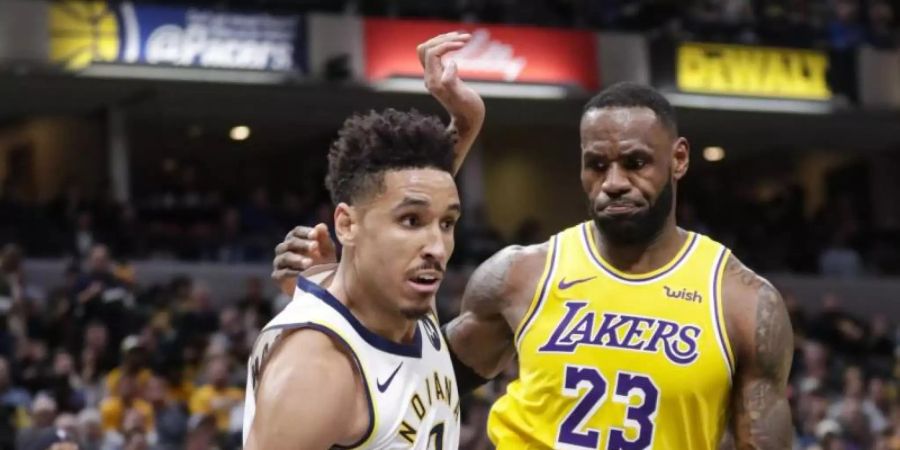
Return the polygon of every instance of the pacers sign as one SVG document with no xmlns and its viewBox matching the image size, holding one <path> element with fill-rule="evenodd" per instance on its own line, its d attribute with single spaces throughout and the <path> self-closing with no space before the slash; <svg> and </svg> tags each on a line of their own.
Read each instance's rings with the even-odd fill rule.
<svg viewBox="0 0 900 450">
<path fill-rule="evenodd" d="M 676 53 L 676 78 L 678 91 L 692 93 L 816 100 L 829 100 L 832 96 L 826 77 L 829 66 L 829 57 L 823 52 L 808 50 L 698 43 L 686 43 L 678 46 Z"/>
<path fill-rule="evenodd" d="M 276 15 L 259 12 L 239 12 L 153 5 L 126 1 L 111 1 L 59 0 L 51 4 L 49 12 L 50 36 L 50 59 L 68 69 L 81 69 L 95 62 L 103 62 L 190 67 L 264 70 L 275 71 L 305 71 L 305 35 L 303 17 L 295 15 Z"/>
</svg>

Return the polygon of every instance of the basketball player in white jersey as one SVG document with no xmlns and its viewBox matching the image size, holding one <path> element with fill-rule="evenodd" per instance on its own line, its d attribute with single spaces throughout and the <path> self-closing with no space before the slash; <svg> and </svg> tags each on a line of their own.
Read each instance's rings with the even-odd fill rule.
<svg viewBox="0 0 900 450">
<path fill-rule="evenodd" d="M 451 361 L 433 313 L 434 297 L 454 245 L 453 230 L 460 214 L 460 202 L 453 176 L 453 141 L 438 118 L 388 109 L 384 112 L 353 116 L 346 121 L 330 151 L 327 185 L 335 205 L 335 230 L 344 249 L 335 275 L 327 290 L 300 276 L 293 301 L 264 328 L 254 348 L 249 370 L 245 419 L 245 445 L 247 449 L 328 449 L 336 446 L 372 449 L 414 448 L 421 449 L 458 447 L 459 399 Z"/>
<path fill-rule="evenodd" d="M 431 87 L 448 94 L 437 98 L 452 115 L 450 134 L 437 118 L 391 110 L 348 118 L 330 150 L 326 183 L 335 204 L 335 230 L 342 247 L 341 258 L 327 289 L 318 286 L 318 279 L 299 277 L 293 301 L 262 330 L 251 355 L 244 420 L 244 443 L 247 450 L 347 448 L 457 450 L 459 439 L 460 401 L 447 344 L 438 330 L 433 301 L 454 245 L 453 229 L 462 209 L 453 177 L 483 122 L 484 106 L 479 96 L 458 79 L 454 65 L 442 66 L 440 56 L 461 47 L 469 36 L 452 32 L 432 41 L 420 50 Z"/>
</svg>

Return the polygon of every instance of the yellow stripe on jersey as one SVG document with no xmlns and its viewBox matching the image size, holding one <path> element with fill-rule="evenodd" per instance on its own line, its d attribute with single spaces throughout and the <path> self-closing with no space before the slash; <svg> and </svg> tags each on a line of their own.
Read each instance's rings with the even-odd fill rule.
<svg viewBox="0 0 900 450">
<path fill-rule="evenodd" d="M 489 416 L 488 433 L 498 449 L 717 449 L 725 424 L 734 361 L 724 325 L 721 304 L 721 284 L 724 262 L 730 253 L 723 246 L 702 235 L 686 232 L 684 245 L 669 263 L 652 272 L 638 275 L 622 273 L 603 260 L 596 246 L 594 225 L 588 222 L 563 231 L 553 238 L 545 269 L 528 314 L 518 333 L 520 378 L 510 384 L 506 394 L 494 405 Z"/>
</svg>

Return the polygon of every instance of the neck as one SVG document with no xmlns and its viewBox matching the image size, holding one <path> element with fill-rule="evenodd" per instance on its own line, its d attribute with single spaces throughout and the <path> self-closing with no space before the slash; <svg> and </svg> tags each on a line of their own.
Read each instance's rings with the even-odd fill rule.
<svg viewBox="0 0 900 450">
<path fill-rule="evenodd" d="M 591 222 L 589 226 L 593 227 L 595 243 L 602 257 L 616 268 L 627 273 L 645 273 L 653 271 L 665 265 L 675 257 L 687 238 L 687 233 L 677 227 L 673 213 L 671 214 L 658 235 L 646 243 L 626 245 L 610 241 L 601 234 L 595 223 Z"/>
<path fill-rule="evenodd" d="M 332 295 L 348 308 L 351 312 L 365 327 L 378 335 L 397 343 L 403 343 L 411 340 L 414 334 L 417 321 L 406 317 L 399 312 L 391 311 L 381 306 L 388 303 L 374 297 L 379 294 L 373 290 L 366 290 L 359 273 L 349 262 L 352 259 L 344 256 L 338 266 L 334 279 L 328 290 Z"/>
</svg>

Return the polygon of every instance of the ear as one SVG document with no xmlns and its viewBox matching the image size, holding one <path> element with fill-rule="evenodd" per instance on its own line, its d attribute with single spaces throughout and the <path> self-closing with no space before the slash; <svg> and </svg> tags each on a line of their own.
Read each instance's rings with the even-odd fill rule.
<svg viewBox="0 0 900 450">
<path fill-rule="evenodd" d="M 682 137 L 677 138 L 673 144 L 672 157 L 672 176 L 676 181 L 681 179 L 688 171 L 690 159 L 690 145 L 686 138 Z"/>
<path fill-rule="evenodd" d="M 336 206 L 334 213 L 334 220 L 336 237 L 343 247 L 352 247 L 358 230 L 358 215 L 356 209 L 346 203 L 342 202 Z"/>
</svg>

